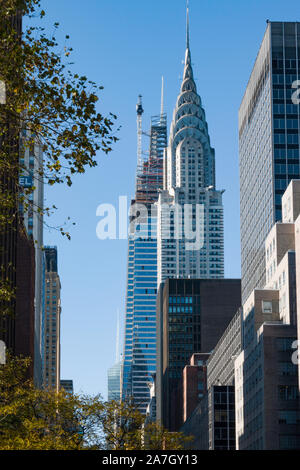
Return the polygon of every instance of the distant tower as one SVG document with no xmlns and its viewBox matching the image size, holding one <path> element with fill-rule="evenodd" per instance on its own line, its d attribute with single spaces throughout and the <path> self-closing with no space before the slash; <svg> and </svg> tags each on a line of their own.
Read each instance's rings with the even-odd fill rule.
<svg viewBox="0 0 300 470">
<path fill-rule="evenodd" d="M 58 391 L 60 386 L 60 331 L 61 307 L 60 298 L 61 286 L 57 266 L 57 247 L 46 246 L 45 249 L 46 270 L 45 275 L 45 314 L 44 337 L 44 387 L 54 389 Z"/>
<path fill-rule="evenodd" d="M 108 373 L 107 377 L 108 381 L 107 383 L 108 397 L 108 401 L 114 400 L 119 401 L 121 398 L 121 383 L 122 365 L 122 361 L 120 360 L 119 347 L 119 333 L 120 329 L 119 325 L 120 321 L 119 315 L 119 311 L 118 309 L 117 318 L 116 341 L 116 352 L 115 363 L 112 367 L 108 369 Z"/>
</svg>

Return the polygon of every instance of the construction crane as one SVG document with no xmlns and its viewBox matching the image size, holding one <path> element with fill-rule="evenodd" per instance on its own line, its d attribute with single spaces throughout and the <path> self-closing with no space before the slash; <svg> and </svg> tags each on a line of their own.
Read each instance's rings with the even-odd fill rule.
<svg viewBox="0 0 300 470">
<path fill-rule="evenodd" d="M 137 116 L 137 173 L 141 172 L 143 162 L 142 159 L 142 115 L 144 111 L 142 105 L 142 95 L 138 95 L 138 102 L 136 106 Z"/>
</svg>

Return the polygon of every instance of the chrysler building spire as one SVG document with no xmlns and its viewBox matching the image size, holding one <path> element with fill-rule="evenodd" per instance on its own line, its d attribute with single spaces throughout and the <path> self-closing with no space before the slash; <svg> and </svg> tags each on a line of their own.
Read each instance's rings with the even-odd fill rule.
<svg viewBox="0 0 300 470">
<path fill-rule="evenodd" d="M 187 5 L 186 22 L 186 48 L 189 49 L 189 0 L 187 0 Z"/>
<path fill-rule="evenodd" d="M 157 208 L 158 220 L 157 224 L 158 276 L 158 286 L 168 278 L 182 277 L 201 278 L 222 278 L 224 274 L 223 218 L 222 191 L 215 190 L 215 153 L 211 145 L 205 114 L 193 75 L 190 50 L 189 5 L 187 0 L 186 17 L 186 46 L 183 78 L 173 114 L 170 130 L 168 146 L 164 154 L 164 187 L 160 193 Z M 188 242 L 193 238 L 185 235 L 190 226 L 195 240 L 195 244 Z M 175 213 L 171 222 L 171 211 Z"/>
<path fill-rule="evenodd" d="M 193 73 L 191 63 L 190 43 L 189 38 L 189 4 L 188 0 L 187 0 L 186 21 L 186 43 L 185 64 L 184 74 L 183 81 L 187 78 L 189 78 L 193 79 Z"/>
</svg>

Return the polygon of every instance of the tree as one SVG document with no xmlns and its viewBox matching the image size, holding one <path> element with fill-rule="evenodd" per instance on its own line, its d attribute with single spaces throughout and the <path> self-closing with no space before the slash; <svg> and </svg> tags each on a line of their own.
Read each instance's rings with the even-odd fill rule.
<svg viewBox="0 0 300 470">
<path fill-rule="evenodd" d="M 96 154 L 99 149 L 107 153 L 112 150 L 111 144 L 117 140 L 112 131 L 115 115 L 111 114 L 106 118 L 96 110 L 97 96 L 102 87 L 82 76 L 72 73 L 64 60 L 70 56 L 72 49 L 65 44 L 63 55 L 58 49 L 58 44 L 54 35 L 49 38 L 42 27 L 32 26 L 25 29 L 20 41 L 16 41 L 16 33 L 10 19 L 18 10 L 30 17 L 37 14 L 41 0 L 1 0 L 2 24 L 0 35 L 0 78 L 6 88 L 6 102 L 0 108 L 1 137 L 9 133 L 8 122 L 12 124 L 19 134 L 28 130 L 28 137 L 22 140 L 24 147 L 31 147 L 37 140 L 42 147 L 44 158 L 44 166 L 41 170 L 41 176 L 48 184 L 63 183 L 72 184 L 72 174 L 84 173 L 86 166 L 93 167 L 97 165 Z M 10 154 L 11 149 L 1 146 L 1 158 L 10 170 L 9 163 L 13 161 Z M 46 14 L 43 10 L 39 14 L 41 19 Z M 19 166 L 19 157 L 15 161 Z M 58 22 L 53 27 L 58 29 Z"/>
<path fill-rule="evenodd" d="M 172 450 L 183 449 L 185 443 L 190 441 L 190 438 L 179 432 L 169 432 L 156 422 L 147 422 L 144 415 L 140 413 L 133 401 L 128 400 L 123 402 L 113 401 L 105 403 L 102 411 L 97 418 L 101 423 L 108 448 L 115 450 L 157 450 L 161 449 L 168 450 Z"/>
<path fill-rule="evenodd" d="M 0 450 L 25 450 L 30 449 L 37 450 L 44 449 L 53 450 L 78 449 L 82 448 L 83 439 L 80 433 L 76 416 L 77 399 L 67 395 L 63 390 L 58 393 L 52 390 L 46 390 L 36 389 L 31 380 L 27 379 L 26 374 L 29 364 L 29 359 L 9 357 L 6 365 L 0 367 Z"/>
<path fill-rule="evenodd" d="M 7 363 L 0 367 L 0 450 L 99 450 L 103 449 L 118 450 L 151 450 L 168 449 L 175 450 L 182 449 L 188 439 L 181 433 L 170 433 L 155 423 L 145 424 L 145 418 L 136 408 L 133 403 L 116 401 L 104 402 L 100 396 L 72 395 L 62 391 L 36 389 L 31 380 L 25 378 L 30 360 L 20 358 L 8 357 Z"/>
<path fill-rule="evenodd" d="M 43 153 L 43 165 L 39 167 L 37 176 L 46 184 L 52 185 L 65 183 L 70 186 L 74 175 L 84 173 L 87 167 L 95 167 L 97 163 L 97 151 L 104 151 L 107 155 L 112 149 L 112 145 L 117 139 L 114 133 L 115 115 L 111 113 L 106 117 L 97 111 L 98 96 L 103 87 L 71 71 L 69 62 L 72 48 L 67 45 L 70 37 L 66 36 L 64 47 L 60 49 L 54 34 L 49 37 L 41 26 L 28 26 L 21 35 L 17 33 L 16 24 L 22 16 L 42 19 L 46 13 L 40 8 L 40 0 L 1 0 L 0 37 L 0 240 L 8 232 L 16 229 L 20 202 L 25 210 L 31 210 L 49 215 L 55 207 L 34 207 L 30 196 L 35 186 L 25 187 L 19 184 L 20 175 L 29 175 L 29 170 L 22 163 L 22 156 L 26 148 L 33 149 L 34 145 L 39 145 Z M 0 305 L 8 303 L 15 294 L 14 287 L 6 274 L 8 266 L 4 266 L 0 275 Z M 70 234 L 60 227 L 61 233 L 69 238 Z M 7 258 L 5 253 L 0 253 L 3 259 Z M 54 27 L 55 32 L 59 26 L 57 22 Z"/>
</svg>

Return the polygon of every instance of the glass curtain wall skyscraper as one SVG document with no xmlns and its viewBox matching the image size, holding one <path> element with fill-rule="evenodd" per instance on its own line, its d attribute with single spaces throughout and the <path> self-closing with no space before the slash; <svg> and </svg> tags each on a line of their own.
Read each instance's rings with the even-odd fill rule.
<svg viewBox="0 0 300 470">
<path fill-rule="evenodd" d="M 132 215 L 129 219 L 135 228 L 129 237 L 128 252 L 125 334 L 122 379 L 122 398 L 133 397 L 140 411 L 145 413 L 150 398 L 148 385 L 152 380 L 152 375 L 156 369 L 156 305 L 157 283 L 157 251 L 156 228 L 156 216 L 154 203 L 158 197 L 158 190 L 162 188 L 163 166 L 163 150 L 167 144 L 166 114 L 162 113 L 160 115 L 152 117 L 151 122 L 149 155 L 143 161 L 138 164 L 136 180 L 136 190 L 135 199 L 131 201 Z M 134 224 L 138 216 L 139 222 Z"/>
<path fill-rule="evenodd" d="M 108 401 L 114 400 L 116 401 L 120 401 L 121 374 L 121 369 L 122 363 L 118 362 L 108 369 Z"/>
<path fill-rule="evenodd" d="M 292 97 L 294 92 L 293 83 L 299 79 L 300 57 L 300 22 L 268 22 L 264 37 L 262 42 L 239 110 L 239 148 L 240 170 L 240 202 L 242 281 L 242 302 L 244 303 L 254 288 L 263 288 L 266 282 L 265 273 L 264 242 L 272 226 L 282 218 L 281 209 L 281 198 L 290 180 L 299 178 L 299 105 L 295 104 Z"/>
</svg>

